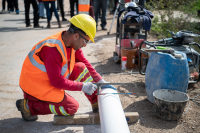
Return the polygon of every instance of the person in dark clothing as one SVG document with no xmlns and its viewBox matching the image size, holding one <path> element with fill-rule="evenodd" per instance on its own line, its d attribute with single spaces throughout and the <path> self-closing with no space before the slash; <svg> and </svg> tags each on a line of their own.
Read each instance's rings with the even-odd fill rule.
<svg viewBox="0 0 200 133">
<path fill-rule="evenodd" d="M 2 12 L 6 11 L 5 10 L 5 1 L 7 0 L 2 0 L 2 7 L 3 5 Z"/>
<path fill-rule="evenodd" d="M 57 0 L 58 5 L 57 6 L 57 11 L 61 10 L 60 11 L 62 19 L 62 21 L 67 21 L 67 19 L 63 16 L 65 15 L 63 5 L 63 1 L 65 0 Z M 54 9 L 50 8 L 51 14 L 51 18 L 52 16 L 53 10 Z"/>
<path fill-rule="evenodd" d="M 12 7 L 12 0 L 7 0 L 7 5 L 8 3 L 7 7 L 8 5 L 8 11 L 10 11 Z"/>
<path fill-rule="evenodd" d="M 7 3 L 7 11 L 8 11 L 12 10 L 10 9 L 13 8 L 12 4 L 12 0 L 2 0 L 2 12 L 1 10 L 0 14 L 5 13 L 6 13 L 6 9 L 5 11 L 6 7 L 6 1 Z"/>
<path fill-rule="evenodd" d="M 63 0 L 58 0 L 58 7 L 59 7 L 62 18 L 62 21 L 67 21 L 67 20 L 64 16 L 64 11 L 63 4 Z"/>
<path fill-rule="evenodd" d="M 50 10 L 54 10 L 53 11 L 58 23 L 58 27 L 61 28 L 61 23 L 59 18 L 59 14 L 58 14 L 56 9 L 55 2 L 57 0 L 43 0 L 44 2 L 45 7 L 47 12 L 47 28 L 51 28 L 50 22 L 52 17 L 52 11 Z M 50 7 L 51 5 L 51 9 Z"/>
<path fill-rule="evenodd" d="M 40 26 L 39 23 L 39 15 L 38 6 L 36 0 L 24 0 L 25 9 L 25 13 L 26 27 L 31 27 L 29 15 L 30 7 L 31 3 L 34 11 L 34 28 L 43 28 L 43 26 Z"/>
<path fill-rule="evenodd" d="M 106 18 L 107 10 L 107 6 L 109 3 L 109 1 L 107 0 L 93 0 L 94 8 L 94 10 L 95 20 L 98 27 L 98 22 L 100 14 L 100 8 L 102 12 L 101 19 L 101 25 L 100 23 L 102 30 L 107 30 L 106 26 L 107 22 L 106 20 L 107 16 Z"/>
<path fill-rule="evenodd" d="M 58 0 L 57 0 L 57 4 L 56 9 L 58 13 L 60 9 L 59 10 L 59 5 Z"/>
<path fill-rule="evenodd" d="M 14 7 L 17 15 L 18 14 L 19 14 L 18 1 L 19 0 L 10 0 L 11 3 L 10 8 L 10 12 L 14 12 Z"/>
<path fill-rule="evenodd" d="M 74 5 L 76 2 L 76 14 L 78 14 L 78 0 L 70 0 L 70 9 L 71 7 L 70 14 L 72 18 L 74 15 Z"/>
</svg>

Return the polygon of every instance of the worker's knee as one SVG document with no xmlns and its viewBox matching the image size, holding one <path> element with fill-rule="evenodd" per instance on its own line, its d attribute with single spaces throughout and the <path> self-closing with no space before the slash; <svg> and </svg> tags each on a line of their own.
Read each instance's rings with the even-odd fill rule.
<svg viewBox="0 0 200 133">
<path fill-rule="evenodd" d="M 69 94 L 65 93 L 65 96 L 61 104 L 62 104 L 63 108 L 64 107 L 67 112 L 67 114 L 72 115 L 76 113 L 79 107 L 79 103 L 75 100 L 77 99 L 75 99 L 71 96 Z"/>
<path fill-rule="evenodd" d="M 78 63 L 75 63 L 73 70 L 69 77 L 69 80 L 77 80 L 77 79 L 79 76 L 86 68 L 85 64 L 81 62 L 76 62 Z"/>
<path fill-rule="evenodd" d="M 86 68 L 85 64 L 81 62 L 77 62 L 76 64 L 75 62 L 74 69 L 78 69 L 78 70 L 82 71 Z"/>
<path fill-rule="evenodd" d="M 68 110 L 68 114 L 72 115 L 76 113 L 79 107 L 79 103 L 76 101 L 75 100 L 72 107 L 71 105 L 71 107 L 66 110 Z"/>
</svg>

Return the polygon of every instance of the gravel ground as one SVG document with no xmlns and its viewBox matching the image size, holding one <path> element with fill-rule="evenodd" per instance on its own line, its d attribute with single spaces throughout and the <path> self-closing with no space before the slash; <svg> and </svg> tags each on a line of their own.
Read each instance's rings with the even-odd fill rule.
<svg viewBox="0 0 200 133">
<path fill-rule="evenodd" d="M 117 86 L 118 92 L 123 93 L 135 93 L 135 95 L 120 95 L 121 102 L 125 112 L 131 112 L 131 111 L 139 113 L 139 118 L 138 122 L 133 124 L 129 124 L 129 128 L 131 133 L 142 132 L 157 132 L 155 133 L 164 132 L 171 133 L 196 132 L 200 132 L 200 120 L 199 111 L 200 107 L 195 104 L 194 102 L 190 101 L 189 111 L 184 115 L 177 121 L 168 121 L 158 118 L 155 113 L 155 105 L 148 101 L 146 94 L 145 85 L 145 76 L 139 74 L 138 69 L 133 70 L 134 74 L 126 74 L 132 70 L 128 70 L 125 72 L 120 70 L 120 65 L 115 63 L 112 57 L 112 52 L 114 51 L 114 47 L 115 37 L 111 40 L 106 40 L 101 42 L 104 43 L 103 48 L 96 51 L 94 55 L 99 59 L 98 65 L 95 67 L 102 75 L 105 80 L 111 82 L 120 82 L 129 83 L 127 82 L 136 83 L 137 87 L 125 85 L 121 86 Z M 194 84 L 189 86 L 188 91 L 194 91 L 200 89 L 200 83 Z M 197 95 L 200 92 L 191 92 L 187 94 L 191 98 Z M 148 38 L 149 41 L 153 41 L 156 40 L 156 36 L 149 35 Z M 188 103 L 185 108 L 185 112 L 187 109 Z"/>
</svg>

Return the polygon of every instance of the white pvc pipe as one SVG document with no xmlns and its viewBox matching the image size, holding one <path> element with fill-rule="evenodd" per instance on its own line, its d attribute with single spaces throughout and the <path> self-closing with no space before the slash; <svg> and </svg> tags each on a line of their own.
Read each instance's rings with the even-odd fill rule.
<svg viewBox="0 0 200 133">
<path fill-rule="evenodd" d="M 99 111 L 101 126 L 102 133 L 130 133 L 127 121 L 126 120 L 124 113 L 119 96 L 118 94 L 107 94 L 103 95 L 98 95 L 98 101 Z M 100 90 L 100 94 L 103 93 L 117 93 L 117 91 L 109 88 L 105 88 Z"/>
</svg>

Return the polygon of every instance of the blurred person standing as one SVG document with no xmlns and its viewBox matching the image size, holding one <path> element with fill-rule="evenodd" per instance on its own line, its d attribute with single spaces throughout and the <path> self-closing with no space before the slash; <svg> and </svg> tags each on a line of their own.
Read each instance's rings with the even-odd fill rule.
<svg viewBox="0 0 200 133">
<path fill-rule="evenodd" d="M 10 0 L 10 4 L 12 4 L 10 6 L 11 10 L 10 8 L 10 13 L 14 12 L 14 7 L 17 15 L 18 14 L 19 14 L 18 1 L 19 0 Z"/>
<path fill-rule="evenodd" d="M 62 21 L 67 21 L 67 19 L 63 16 L 65 15 L 63 5 L 64 0 L 58 0 L 58 7 L 59 7 L 62 18 Z"/>
<path fill-rule="evenodd" d="M 1 12 L 5 12 L 5 4 L 6 0 L 2 0 L 2 7 L 3 7 Z"/>
<path fill-rule="evenodd" d="M 107 30 L 107 28 L 105 27 L 107 23 L 106 20 L 107 7 L 109 3 L 109 0 L 93 0 L 94 10 L 95 20 L 96 22 L 96 26 L 98 26 L 98 21 L 100 13 L 100 8 L 102 11 L 101 22 L 101 26 L 102 30 Z"/>
<path fill-rule="evenodd" d="M 76 16 L 78 13 L 78 0 L 70 0 L 70 14 L 72 18 L 74 15 L 74 7 L 76 3 Z"/>
<path fill-rule="evenodd" d="M 39 18 L 41 18 L 45 19 L 46 17 L 46 10 L 44 6 L 44 2 L 42 0 L 38 0 L 39 16 Z"/>
<path fill-rule="evenodd" d="M 58 1 L 56 2 L 57 6 L 56 7 L 58 13 L 60 9 L 59 10 L 59 6 Z"/>
<path fill-rule="evenodd" d="M 61 28 L 61 24 L 58 13 L 57 12 L 55 5 L 55 1 L 57 0 L 43 0 L 46 10 L 47 14 L 47 28 L 51 28 L 50 22 L 51 18 L 51 11 L 49 7 L 49 4 L 51 4 L 51 9 L 52 9 L 54 13 L 58 23 L 58 27 Z"/>
<path fill-rule="evenodd" d="M 12 7 L 12 0 L 7 0 L 7 7 L 8 7 L 7 11 L 10 11 Z"/>
<path fill-rule="evenodd" d="M 36 0 L 24 0 L 25 9 L 25 13 L 26 27 L 31 27 L 32 25 L 30 23 L 29 13 L 30 11 L 30 5 L 32 4 L 34 15 L 34 28 L 43 28 L 43 26 L 40 26 L 39 23 L 39 15 L 38 6 Z"/>
</svg>

